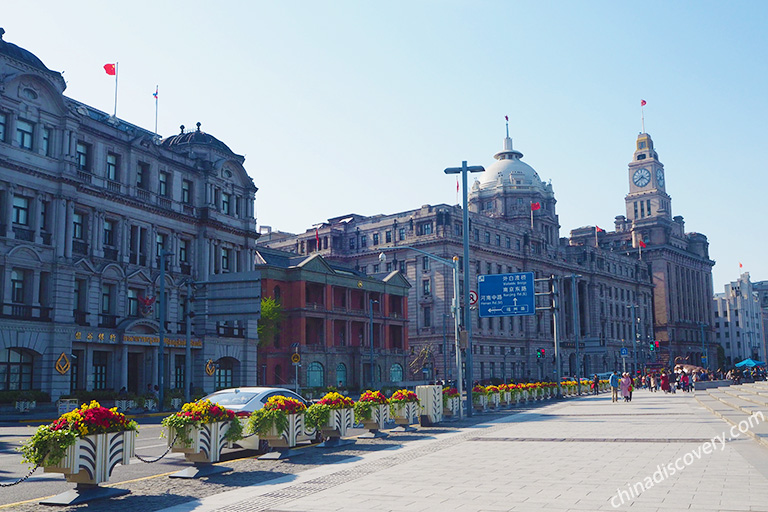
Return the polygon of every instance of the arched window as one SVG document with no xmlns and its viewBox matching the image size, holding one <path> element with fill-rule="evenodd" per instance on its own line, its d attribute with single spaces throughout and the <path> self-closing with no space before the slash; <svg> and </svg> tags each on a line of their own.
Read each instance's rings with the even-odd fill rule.
<svg viewBox="0 0 768 512">
<path fill-rule="evenodd" d="M 30 351 L 18 348 L 9 348 L 0 351 L 0 390 L 32 390 L 32 377 L 34 357 Z"/>
<path fill-rule="evenodd" d="M 324 387 L 324 369 L 322 364 L 318 362 L 313 362 L 308 365 L 307 372 L 307 387 Z"/>
<path fill-rule="evenodd" d="M 390 371 L 390 382 L 401 382 L 403 379 L 403 367 L 399 364 L 396 363 L 391 366 Z"/>
<path fill-rule="evenodd" d="M 347 386 L 347 366 L 343 363 L 339 363 L 336 368 L 336 383 L 340 389 Z"/>
</svg>

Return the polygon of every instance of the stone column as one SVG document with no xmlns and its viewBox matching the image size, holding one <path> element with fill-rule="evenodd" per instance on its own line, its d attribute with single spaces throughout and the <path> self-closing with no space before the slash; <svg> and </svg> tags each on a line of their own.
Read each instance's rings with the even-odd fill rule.
<svg viewBox="0 0 768 512">
<path fill-rule="evenodd" d="M 13 200 L 14 196 L 15 186 L 9 183 L 5 191 L 5 211 L 4 215 L 5 223 L 5 231 L 4 236 L 8 238 L 12 238 L 13 210 Z"/>
<path fill-rule="evenodd" d="M 72 258 L 73 236 L 74 228 L 73 224 L 74 208 L 74 201 L 70 200 L 66 200 L 65 215 L 64 238 L 64 257 L 68 258 Z"/>
</svg>

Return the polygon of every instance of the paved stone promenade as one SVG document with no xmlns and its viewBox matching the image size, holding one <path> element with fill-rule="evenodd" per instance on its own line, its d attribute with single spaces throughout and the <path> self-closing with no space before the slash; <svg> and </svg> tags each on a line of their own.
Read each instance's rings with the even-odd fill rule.
<svg viewBox="0 0 768 512">
<path fill-rule="evenodd" d="M 119 486 L 131 489 L 131 495 L 86 507 L 90 511 L 122 509 L 175 512 L 198 510 L 295 512 L 324 511 L 587 511 L 616 510 L 643 511 L 768 511 L 768 450 L 743 433 L 731 440 L 731 426 L 700 406 L 690 394 L 663 395 L 640 390 L 631 403 L 612 403 L 609 396 L 569 399 L 510 414 L 493 414 L 441 428 L 426 428 L 412 434 L 394 434 L 384 441 L 358 441 L 355 445 L 330 451 L 311 448 L 306 455 L 287 461 L 268 462 L 245 459 L 226 463 L 237 471 L 203 481 L 182 481 L 159 477 Z M 18 507 L 39 510 L 39 506 L 22 505 Z M 725 442 L 712 439 L 725 434 Z"/>
</svg>

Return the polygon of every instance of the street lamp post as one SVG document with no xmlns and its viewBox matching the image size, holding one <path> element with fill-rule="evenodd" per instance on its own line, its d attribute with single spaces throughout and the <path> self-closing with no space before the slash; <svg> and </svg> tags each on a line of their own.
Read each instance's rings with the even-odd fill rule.
<svg viewBox="0 0 768 512">
<path fill-rule="evenodd" d="M 374 388 L 374 350 L 373 341 L 374 337 L 373 316 L 373 304 L 377 303 L 378 305 L 379 301 L 374 299 L 369 299 L 370 330 L 370 370 L 371 374 L 370 376 L 371 390 L 375 389 Z"/>
<path fill-rule="evenodd" d="M 706 354 L 705 343 L 704 332 L 704 328 L 708 324 L 701 322 L 699 323 L 702 349 L 702 368 L 704 365 L 704 359 L 706 356 L 706 367 L 709 368 L 709 360 Z M 750 349 L 751 351 L 751 346 Z"/>
<path fill-rule="evenodd" d="M 464 315 L 467 334 L 467 358 L 466 362 L 467 368 L 466 373 L 467 385 L 469 389 L 467 404 L 467 416 L 472 416 L 473 412 L 472 408 L 471 391 L 473 384 L 473 362 L 471 341 L 472 333 L 472 328 L 469 301 L 470 276 L 469 271 L 469 230 L 468 207 L 468 185 L 467 172 L 485 172 L 484 166 L 467 166 L 467 161 L 462 161 L 462 167 L 446 168 L 444 174 L 462 174 L 462 180 L 463 240 L 464 294 Z M 458 311 L 459 305 L 457 301 L 456 307 Z"/>
<path fill-rule="evenodd" d="M 627 306 L 627 308 L 631 308 L 632 316 L 632 333 L 633 345 L 634 367 L 633 379 L 636 377 L 638 369 L 637 352 L 637 323 L 639 323 L 639 318 L 637 317 L 636 310 L 637 305 L 633 303 L 633 304 Z"/>
<path fill-rule="evenodd" d="M 165 345 L 164 341 L 165 333 L 165 311 L 166 307 L 165 292 L 165 267 L 166 257 L 172 256 L 172 253 L 166 253 L 165 248 L 160 248 L 158 259 L 160 267 L 160 289 L 159 293 L 160 297 L 158 302 L 160 307 L 159 314 L 159 322 L 158 335 L 159 339 L 158 354 L 158 374 L 157 379 L 159 388 L 158 397 L 158 411 L 163 411 L 164 391 L 164 351 Z"/>
<path fill-rule="evenodd" d="M 460 397 L 463 397 L 463 389 L 461 365 L 460 336 L 460 318 L 459 295 L 459 259 L 456 255 L 450 260 L 445 259 L 411 246 L 399 246 L 396 248 L 386 248 L 385 250 L 407 249 L 412 250 L 447 266 L 453 267 L 453 302 L 451 307 L 454 320 L 454 333 L 456 357 L 457 376 L 457 389 Z M 379 256 L 379 260 L 384 264 L 386 261 L 386 256 L 383 251 Z M 447 367 L 447 350 L 444 348 L 444 360 Z M 463 419 L 463 409 L 459 408 L 459 417 Z M 471 397 L 469 401 L 469 407 L 471 410 Z"/>
</svg>

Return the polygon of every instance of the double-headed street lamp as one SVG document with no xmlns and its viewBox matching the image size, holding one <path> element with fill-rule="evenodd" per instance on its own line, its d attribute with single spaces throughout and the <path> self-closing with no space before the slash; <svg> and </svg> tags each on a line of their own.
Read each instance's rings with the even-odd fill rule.
<svg viewBox="0 0 768 512">
<path fill-rule="evenodd" d="M 464 314 L 467 337 L 467 367 L 466 371 L 467 385 L 469 389 L 468 393 L 467 408 L 467 416 L 472 416 L 473 411 L 472 406 L 471 391 L 473 386 L 473 362 L 471 340 L 472 328 L 469 304 L 470 303 L 469 294 L 470 273 L 469 272 L 469 231 L 468 208 L 468 184 L 467 173 L 471 172 L 476 173 L 485 171 L 484 167 L 480 166 L 467 166 L 467 161 L 462 161 L 462 166 L 454 168 L 445 168 L 444 174 L 462 174 L 462 180 L 463 241 L 464 293 Z M 455 306 L 458 312 L 459 305 L 457 300 Z M 461 382 L 461 375 L 459 375 L 459 382 Z M 457 358 L 459 351 L 457 345 Z M 461 373 L 459 365 L 459 374 Z M 459 391 L 461 394 L 461 387 Z"/>
<path fill-rule="evenodd" d="M 371 385 L 370 389 L 373 390 L 374 388 L 374 346 L 373 342 L 374 338 L 373 313 L 373 304 L 378 304 L 380 301 L 373 299 L 369 299 L 370 330 L 370 384 Z"/>
<path fill-rule="evenodd" d="M 459 278 L 459 260 L 458 256 L 454 256 L 452 260 L 448 260 L 411 246 L 397 246 L 399 247 L 388 248 L 384 250 L 400 250 L 405 249 L 412 250 L 445 265 L 453 268 L 453 281 L 454 294 L 453 298 L 452 311 L 454 318 L 456 359 L 457 371 L 457 386 L 460 397 L 463 396 L 463 390 L 461 366 L 461 353 L 459 344 L 460 334 Z M 386 263 L 386 253 L 380 252 L 379 259 L 382 263 Z M 472 407 L 471 394 L 468 403 L 468 409 Z M 463 418 L 463 409 L 460 408 L 459 412 L 460 418 Z"/>
</svg>

